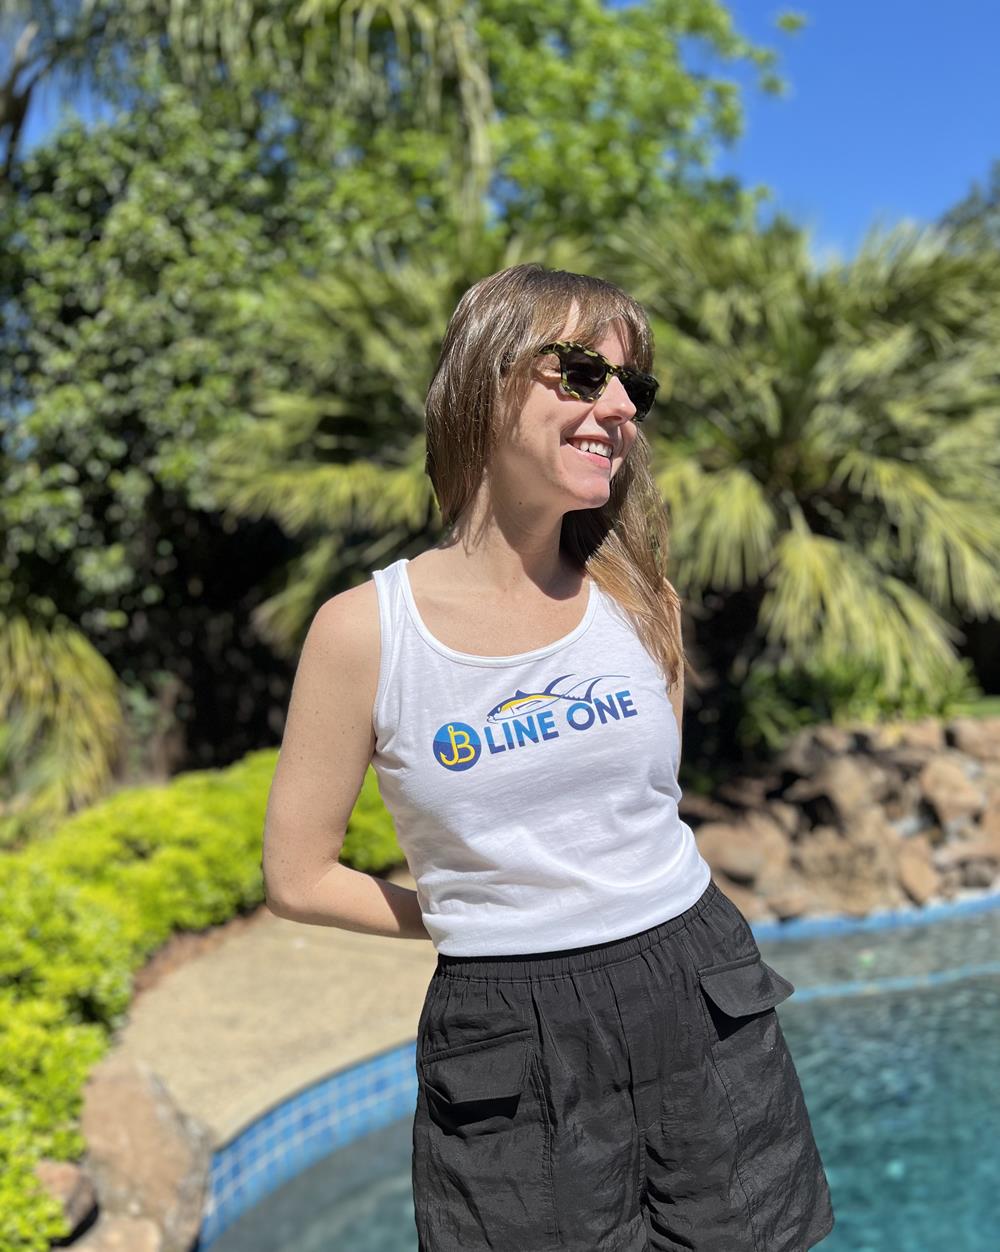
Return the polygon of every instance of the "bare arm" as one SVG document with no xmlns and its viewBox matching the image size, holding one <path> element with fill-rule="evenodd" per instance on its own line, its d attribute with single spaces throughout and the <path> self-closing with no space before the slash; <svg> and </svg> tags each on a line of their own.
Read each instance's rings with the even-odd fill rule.
<svg viewBox="0 0 1000 1252">
<path fill-rule="evenodd" d="M 375 748 L 372 711 L 379 670 L 379 627 L 376 588 L 371 581 L 331 598 L 317 611 L 306 636 L 295 677 L 280 752 L 268 799 L 263 842 L 262 865 L 267 906 L 274 914 L 299 922 L 396 937 L 430 939 L 422 921 L 416 891 L 376 879 L 338 862 L 347 826 Z"/>
</svg>

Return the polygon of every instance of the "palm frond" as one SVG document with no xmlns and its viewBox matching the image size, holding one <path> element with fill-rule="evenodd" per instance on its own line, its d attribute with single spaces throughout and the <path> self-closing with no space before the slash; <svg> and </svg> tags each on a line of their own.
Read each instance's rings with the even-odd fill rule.
<svg viewBox="0 0 1000 1252">
<path fill-rule="evenodd" d="M 854 447 L 845 451 L 834 468 L 833 482 L 843 481 L 866 499 L 878 500 L 896 529 L 899 556 L 912 563 L 919 587 L 938 605 L 945 607 L 953 603 L 974 616 L 1000 615 L 1000 573 L 995 562 L 1000 546 L 1000 515 L 993 500 L 966 499 L 943 494 L 933 482 L 931 467 L 879 456 Z"/>
<path fill-rule="evenodd" d="M 64 622 L 45 628 L 20 615 L 0 616 L 0 721 L 4 728 L 0 749 L 4 793 L 0 813 L 0 832 L 5 840 L 93 801 L 105 790 L 120 746 L 125 723 L 115 672 L 80 631 Z"/>
<path fill-rule="evenodd" d="M 842 660 L 860 659 L 876 663 L 882 671 L 887 692 L 899 692 L 905 679 L 929 691 L 954 662 L 952 643 L 960 633 L 939 615 L 920 594 L 871 564 L 863 553 L 842 542 L 810 532 L 799 517 L 777 543 L 775 564 L 767 579 L 768 588 L 760 607 L 760 622 L 767 640 L 782 647 L 790 659 L 801 664 L 813 660 L 831 666 Z"/>
<path fill-rule="evenodd" d="M 730 589 L 758 581 L 771 562 L 778 519 L 759 482 L 742 466 L 731 466 L 710 475 L 698 475 L 689 464 L 675 468 L 673 475 L 668 468 L 659 472 L 655 480 L 665 493 L 673 487 L 684 491 L 683 504 L 677 508 L 672 530 L 671 552 L 679 580 L 684 586 L 699 591 L 709 586 Z"/>
</svg>

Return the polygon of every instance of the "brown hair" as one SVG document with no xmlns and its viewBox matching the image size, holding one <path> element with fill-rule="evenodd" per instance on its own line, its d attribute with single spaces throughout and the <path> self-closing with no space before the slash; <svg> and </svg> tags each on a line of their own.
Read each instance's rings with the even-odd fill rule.
<svg viewBox="0 0 1000 1252">
<path fill-rule="evenodd" d="M 554 269 L 532 262 L 514 266 L 480 280 L 465 292 L 450 320 L 426 400 L 427 469 L 446 528 L 452 526 L 475 495 L 492 452 L 509 419 L 521 410 L 531 383 L 531 366 L 540 345 L 560 337 L 574 303 L 577 311 L 572 339 L 595 346 L 615 323 L 620 324 L 630 366 L 650 373 L 653 359 L 653 336 L 644 309 L 616 285 L 596 277 Z M 634 444 L 612 480 L 609 501 L 600 508 L 568 511 L 563 518 L 560 546 L 620 605 L 632 622 L 642 642 L 672 688 L 685 664 L 680 625 L 680 600 L 666 575 L 670 535 L 665 509 L 650 473 L 648 443 L 640 427 Z"/>
</svg>

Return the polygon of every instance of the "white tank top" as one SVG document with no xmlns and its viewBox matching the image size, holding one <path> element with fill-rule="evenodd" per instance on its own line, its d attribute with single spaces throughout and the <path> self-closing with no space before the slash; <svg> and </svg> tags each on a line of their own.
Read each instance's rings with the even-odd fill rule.
<svg viewBox="0 0 1000 1252">
<path fill-rule="evenodd" d="M 636 933 L 683 912 L 699 898 L 710 881 L 710 868 L 698 851 L 692 830 L 678 815 L 679 735 L 663 677 L 617 602 L 591 581 L 588 605 L 579 626 L 554 643 L 518 655 L 493 657 L 458 652 L 436 639 L 420 619 L 403 559 L 373 573 L 378 596 L 381 633 L 380 671 L 373 712 L 376 746 L 372 764 L 415 883 L 423 920 L 437 951 L 450 955 L 505 955 L 579 947 Z"/>
</svg>

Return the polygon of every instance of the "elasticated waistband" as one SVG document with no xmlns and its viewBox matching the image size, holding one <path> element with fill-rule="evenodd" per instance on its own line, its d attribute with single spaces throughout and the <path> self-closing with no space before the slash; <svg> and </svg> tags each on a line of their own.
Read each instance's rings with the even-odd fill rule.
<svg viewBox="0 0 1000 1252">
<path fill-rule="evenodd" d="M 690 921 L 711 906 L 720 890 L 711 879 L 701 897 L 684 912 L 633 935 L 578 948 L 518 954 L 467 956 L 438 953 L 435 977 L 513 980 L 536 979 L 575 974 L 597 969 L 629 959 L 653 947 L 669 936 L 686 927 Z"/>
</svg>

